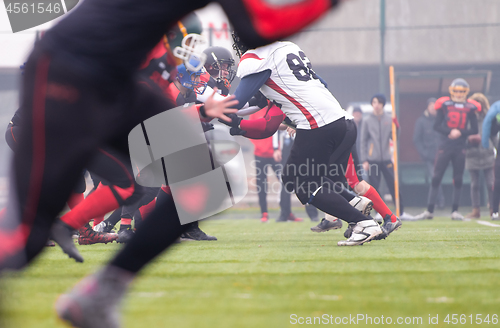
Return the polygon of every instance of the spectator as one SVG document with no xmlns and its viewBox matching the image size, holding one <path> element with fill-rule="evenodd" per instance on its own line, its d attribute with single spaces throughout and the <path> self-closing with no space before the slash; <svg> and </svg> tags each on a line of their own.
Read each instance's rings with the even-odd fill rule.
<svg viewBox="0 0 500 328">
<path fill-rule="evenodd" d="M 250 139 L 254 146 L 255 165 L 256 173 L 255 177 L 260 209 L 261 209 L 261 222 L 269 222 L 269 217 L 267 203 L 267 196 L 268 188 L 267 175 L 268 167 L 271 167 L 276 174 L 278 179 L 280 181 L 279 161 L 274 160 L 273 137 L 269 137 L 264 139 Z M 287 216 L 282 218 L 281 215 L 277 222 L 286 221 L 303 221 L 299 218 L 296 218 L 290 210 Z M 250 115 L 250 119 L 257 119 L 263 117 L 267 113 L 264 109 Z"/>
<path fill-rule="evenodd" d="M 476 113 L 479 129 L 478 134 L 470 135 L 468 138 L 468 146 L 466 150 L 466 155 L 465 168 L 469 171 L 471 179 L 471 190 L 472 212 L 466 215 L 467 218 L 480 218 L 480 172 L 483 171 L 484 178 L 486 182 L 488 195 L 488 203 L 491 216 L 492 202 L 492 196 L 494 180 L 494 175 L 493 171 L 495 159 L 494 144 L 490 138 L 489 143 L 489 148 L 485 148 L 481 147 L 480 142 L 481 144 L 482 125 L 485 117 L 490 107 L 488 99 L 481 93 L 474 93 L 469 99 L 475 100 L 481 104 L 481 111 Z"/>
<path fill-rule="evenodd" d="M 393 120 L 390 115 L 384 112 L 384 108 L 386 101 L 384 94 L 375 94 L 370 101 L 373 108 L 373 112 L 364 119 L 361 128 L 360 139 L 360 151 L 359 155 L 363 164 L 363 168 L 368 174 L 370 184 L 377 190 L 380 184 L 380 174 L 383 174 L 387 185 L 395 203 L 394 169 L 390 147 L 390 140 L 392 137 L 392 124 Z M 399 199 L 400 203 L 401 219 L 411 219 L 410 215 L 405 214 L 401 195 Z"/>
<path fill-rule="evenodd" d="M 360 136 L 363 118 L 363 113 L 360 107 L 358 106 L 357 106 L 353 108 L 352 116 L 353 114 L 355 125 L 356 123 L 357 130 L 357 134 L 356 145 L 357 149 L 360 149 Z"/>
<path fill-rule="evenodd" d="M 423 114 L 418 119 L 415 125 L 413 138 L 413 142 L 419 154 L 421 159 L 426 164 L 426 181 L 431 181 L 434 169 L 434 163 L 438 148 L 438 141 L 440 138 L 439 133 L 434 129 L 434 125 L 436 117 L 436 111 L 435 107 L 436 98 L 429 98 L 427 101 L 427 107 Z M 438 208 L 444 208 L 445 202 L 442 186 L 440 185 L 438 190 L 437 203 Z"/>
</svg>

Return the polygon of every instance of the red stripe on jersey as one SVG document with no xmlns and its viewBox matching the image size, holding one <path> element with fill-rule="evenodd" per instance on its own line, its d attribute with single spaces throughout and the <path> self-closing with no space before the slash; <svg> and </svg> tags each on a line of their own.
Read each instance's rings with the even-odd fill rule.
<svg viewBox="0 0 500 328">
<path fill-rule="evenodd" d="M 482 108 L 481 104 L 477 101 L 472 99 L 468 99 L 467 102 L 471 103 L 476 106 L 476 108 L 477 112 L 481 112 Z"/>
<path fill-rule="evenodd" d="M 241 57 L 240 62 L 240 63 L 244 60 L 250 58 L 252 59 L 263 60 L 263 58 L 260 58 L 260 57 L 253 53 L 248 53 L 246 54 L 245 54 Z"/>
<path fill-rule="evenodd" d="M 445 102 L 451 99 L 449 98 L 451 97 L 446 96 L 439 98 L 435 103 L 435 108 L 436 110 L 440 110 L 444 103 Z"/>
<path fill-rule="evenodd" d="M 273 81 L 269 78 L 266 82 L 265 84 L 278 93 L 283 96 L 292 103 L 301 111 L 308 121 L 310 125 L 311 129 L 319 128 L 318 127 L 317 122 L 308 110 L 295 99 L 291 96 L 289 95 L 280 87 Z"/>
</svg>

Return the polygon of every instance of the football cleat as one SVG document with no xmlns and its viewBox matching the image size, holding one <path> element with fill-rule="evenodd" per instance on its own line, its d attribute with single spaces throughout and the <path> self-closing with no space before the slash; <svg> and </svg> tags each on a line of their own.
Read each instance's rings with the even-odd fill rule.
<svg viewBox="0 0 500 328">
<path fill-rule="evenodd" d="M 298 218 L 292 213 L 291 212 L 287 219 L 287 221 L 292 222 L 302 222 L 303 220 L 302 218 Z"/>
<path fill-rule="evenodd" d="M 192 222 L 194 223 L 191 223 L 189 228 L 180 236 L 181 241 L 216 241 L 217 239 L 216 237 L 208 235 L 200 229 L 197 222 Z"/>
<path fill-rule="evenodd" d="M 492 213 L 491 218 L 493 220 L 500 220 L 500 217 L 498 212 L 494 212 L 496 213 Z"/>
<path fill-rule="evenodd" d="M 55 247 L 56 245 L 52 240 L 48 240 L 45 245 L 45 247 Z"/>
<path fill-rule="evenodd" d="M 98 243 L 102 243 L 106 244 L 118 239 L 118 234 L 114 233 L 97 232 L 93 230 L 89 226 L 85 226 L 79 229 L 78 245 L 89 245 Z"/>
<path fill-rule="evenodd" d="M 458 211 L 454 211 L 453 213 L 452 211 L 451 218 L 452 220 L 461 221 L 465 220 L 464 219 L 464 216 L 460 213 Z"/>
<path fill-rule="evenodd" d="M 134 230 L 130 229 L 124 229 L 118 232 L 118 238 L 116 239 L 117 243 L 128 243 L 133 236 L 134 234 Z"/>
<path fill-rule="evenodd" d="M 403 212 L 399 217 L 400 220 L 403 221 L 417 221 L 416 217 L 412 215 L 405 212 Z"/>
<path fill-rule="evenodd" d="M 338 246 L 350 246 L 361 245 L 371 240 L 382 233 L 382 229 L 381 229 L 379 224 L 373 219 L 368 219 L 370 220 L 365 220 L 357 222 L 354 226 L 352 230 L 352 235 L 346 240 L 338 242 Z"/>
<path fill-rule="evenodd" d="M 402 226 L 402 221 L 398 218 L 396 218 L 396 222 L 392 222 L 391 219 L 391 215 L 387 215 L 385 216 L 383 225 L 381 226 L 382 232 L 383 233 L 379 235 L 374 238 L 374 240 L 379 240 L 387 238 L 391 233 L 397 230 Z"/>
<path fill-rule="evenodd" d="M 352 206 L 358 210 L 364 215 L 369 215 L 373 207 L 373 202 L 369 199 L 363 196 L 356 196 L 349 202 Z"/>
<path fill-rule="evenodd" d="M 337 218 L 327 214 L 327 218 L 323 218 L 319 224 L 311 228 L 310 227 L 311 231 L 316 232 L 325 232 L 331 230 L 340 229 L 342 226 L 342 222 L 341 220 Z"/>
<path fill-rule="evenodd" d="M 427 220 L 433 219 L 434 214 L 426 210 L 422 213 L 415 216 L 414 217 L 415 220 L 424 220 L 429 219 Z"/>
<path fill-rule="evenodd" d="M 110 222 L 108 222 L 105 220 L 93 227 L 93 230 L 97 232 L 103 232 L 110 233 L 113 228 L 113 227 Z"/>
<path fill-rule="evenodd" d="M 76 247 L 72 237 L 73 233 L 73 229 L 69 225 L 59 220 L 51 227 L 51 239 L 57 243 L 61 248 L 69 257 L 74 259 L 78 262 L 83 262 L 84 260 L 79 252 Z"/>
<path fill-rule="evenodd" d="M 349 223 L 347 228 L 345 232 L 344 233 L 344 237 L 347 239 L 351 237 L 353 229 L 356 224 L 357 223 L 350 222 L 352 223 Z"/>
<path fill-rule="evenodd" d="M 117 268 L 114 268 L 101 271 L 85 278 L 81 281 L 69 292 L 60 296 L 57 300 L 55 306 L 57 314 L 60 318 L 74 327 L 85 328 L 117 328 L 121 327 L 119 320 L 118 306 L 123 298 L 128 287 L 128 283 L 131 279 L 130 274 Z"/>
<path fill-rule="evenodd" d="M 263 212 L 265 213 L 262 213 L 262 216 L 260 220 L 262 222 L 267 222 L 269 221 L 269 217 L 267 212 Z"/>
</svg>

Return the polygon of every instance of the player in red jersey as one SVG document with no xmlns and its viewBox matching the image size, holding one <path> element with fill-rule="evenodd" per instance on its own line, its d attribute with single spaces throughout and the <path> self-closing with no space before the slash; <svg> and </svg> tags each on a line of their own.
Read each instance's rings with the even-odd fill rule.
<svg viewBox="0 0 500 328">
<path fill-rule="evenodd" d="M 432 219 L 439 186 L 449 163 L 452 162 L 453 172 L 453 192 L 451 216 L 452 220 L 462 220 L 465 218 L 458 212 L 463 175 L 465 167 L 465 149 L 468 136 L 473 135 L 478 133 L 478 124 L 476 112 L 481 110 L 481 105 L 477 102 L 466 97 L 470 90 L 468 82 L 461 78 L 454 79 L 449 87 L 450 96 L 441 97 L 436 101 L 435 106 L 437 115 L 434 126 L 435 130 L 441 133 L 441 139 L 435 161 L 434 172 L 428 197 L 428 209 L 414 218 L 419 219 Z"/>
</svg>

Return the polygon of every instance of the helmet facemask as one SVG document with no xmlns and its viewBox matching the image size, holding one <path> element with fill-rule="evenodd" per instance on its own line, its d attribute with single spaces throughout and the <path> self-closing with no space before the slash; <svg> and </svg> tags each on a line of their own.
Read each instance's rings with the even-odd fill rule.
<svg viewBox="0 0 500 328">
<path fill-rule="evenodd" d="M 206 73 L 203 67 L 197 71 L 193 71 L 186 68 L 185 64 L 177 65 L 177 74 L 176 78 L 182 86 L 198 94 L 203 94 L 207 87 L 207 82 L 201 80 L 202 74 Z"/>
<path fill-rule="evenodd" d="M 187 69 L 195 72 L 200 70 L 203 67 L 206 60 L 206 56 L 202 50 L 206 42 L 205 38 L 198 34 L 188 34 L 183 38 L 182 42 L 181 47 L 176 47 L 173 51 L 174 55 L 178 58 L 182 59 Z"/>
<path fill-rule="evenodd" d="M 211 55 L 214 61 L 210 66 L 210 69 L 207 69 L 211 76 L 215 78 L 218 83 L 222 83 L 228 88 L 230 88 L 232 82 L 236 76 L 236 72 L 233 68 L 234 60 L 218 59 L 216 55 L 212 51 Z"/>
<path fill-rule="evenodd" d="M 450 97 L 452 101 L 462 103 L 466 102 L 467 98 L 467 96 L 470 90 L 469 85 L 464 79 L 459 78 L 454 80 L 453 80 L 449 88 Z"/>
</svg>

